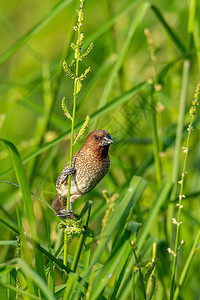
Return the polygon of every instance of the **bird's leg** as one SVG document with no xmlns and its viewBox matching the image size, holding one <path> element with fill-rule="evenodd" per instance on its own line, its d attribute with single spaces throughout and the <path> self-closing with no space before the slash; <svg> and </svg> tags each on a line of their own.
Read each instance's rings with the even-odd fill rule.
<svg viewBox="0 0 200 300">
<path fill-rule="evenodd" d="M 72 203 L 70 200 L 69 205 L 69 210 L 64 209 L 60 210 L 60 213 L 55 216 L 59 217 L 65 217 L 63 218 L 68 217 L 69 217 L 73 214 Z"/>
<path fill-rule="evenodd" d="M 71 167 L 73 168 L 68 168 L 67 171 L 64 171 L 63 174 L 64 177 L 62 181 L 61 180 L 61 184 L 62 184 L 67 180 L 68 176 L 74 174 L 75 172 L 75 168 Z"/>
</svg>

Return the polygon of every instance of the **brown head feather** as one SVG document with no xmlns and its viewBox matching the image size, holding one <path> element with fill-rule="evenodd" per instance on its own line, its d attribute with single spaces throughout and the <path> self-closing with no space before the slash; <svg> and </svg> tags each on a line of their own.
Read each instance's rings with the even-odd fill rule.
<svg viewBox="0 0 200 300">
<path fill-rule="evenodd" d="M 109 133 L 107 131 L 103 130 L 95 130 L 88 135 L 85 141 L 81 150 L 89 152 L 91 152 L 92 155 L 99 156 L 102 158 L 106 158 L 108 154 L 108 150 L 111 143 L 113 142 L 111 137 Z M 108 141 L 106 142 L 103 141 Z"/>
</svg>

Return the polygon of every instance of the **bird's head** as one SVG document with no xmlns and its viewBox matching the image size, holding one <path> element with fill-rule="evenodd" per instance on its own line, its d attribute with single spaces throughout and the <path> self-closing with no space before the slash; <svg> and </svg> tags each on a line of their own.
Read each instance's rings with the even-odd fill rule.
<svg viewBox="0 0 200 300">
<path fill-rule="evenodd" d="M 109 147 L 113 142 L 113 140 L 111 136 L 107 131 L 103 130 L 95 130 L 88 135 L 83 146 L 83 148 L 85 148 L 90 149 L 94 151 L 101 152 L 102 154 L 102 151 L 107 150 L 108 152 Z"/>
</svg>

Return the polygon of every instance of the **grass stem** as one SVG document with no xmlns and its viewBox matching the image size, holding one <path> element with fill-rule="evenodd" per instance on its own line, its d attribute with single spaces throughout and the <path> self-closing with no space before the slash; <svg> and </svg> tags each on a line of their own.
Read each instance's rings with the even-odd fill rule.
<svg viewBox="0 0 200 300">
<path fill-rule="evenodd" d="M 171 200 L 176 198 L 177 194 L 177 184 L 178 180 L 179 164 L 179 156 L 181 149 L 181 144 L 183 132 L 184 123 L 185 109 L 186 104 L 187 94 L 189 79 L 190 66 L 190 62 L 189 60 L 185 60 L 183 64 L 183 75 L 180 100 L 179 109 L 179 113 L 178 120 L 176 137 L 175 144 L 173 160 L 172 169 L 172 183 L 174 184 L 170 198 Z M 174 215 L 174 206 L 173 204 L 169 205 L 168 214 L 167 226 L 168 230 L 168 235 L 173 232 L 172 231 L 172 224 L 171 220 Z"/>
<path fill-rule="evenodd" d="M 91 209 L 91 205 L 92 203 L 90 200 L 90 205 L 89 205 L 87 217 L 84 225 L 84 232 L 81 236 L 79 240 L 78 246 L 77 246 L 75 255 L 74 256 L 74 257 L 71 268 L 73 272 L 74 271 L 75 272 L 77 267 L 80 256 L 84 243 L 85 237 L 86 239 L 88 225 L 90 216 Z"/>
<path fill-rule="evenodd" d="M 176 206 L 178 207 L 178 211 L 177 220 L 174 218 L 172 218 L 173 224 L 177 225 L 176 226 L 176 230 L 175 245 L 173 255 L 173 261 L 172 272 L 171 283 L 170 296 L 170 300 L 174 300 L 175 282 L 177 260 L 177 258 L 178 248 L 185 243 L 184 242 L 183 240 L 182 240 L 179 247 L 180 231 L 180 225 L 182 224 L 181 219 L 181 210 L 183 206 L 182 203 L 182 199 L 186 197 L 183 193 L 184 183 L 185 179 L 185 175 L 187 174 L 186 170 L 186 166 L 189 148 L 189 146 L 190 136 L 193 129 L 192 125 L 193 125 L 195 115 L 196 111 L 196 107 L 198 104 L 198 97 L 200 89 L 200 84 L 198 84 L 194 98 L 194 100 L 190 109 L 190 115 L 191 119 L 187 129 L 188 133 L 187 137 L 186 146 L 182 147 L 184 156 L 182 173 L 181 180 L 177 182 L 180 184 L 179 202 Z"/>
<path fill-rule="evenodd" d="M 156 174 L 157 184 L 158 188 L 160 188 L 162 184 L 162 174 L 161 163 L 159 155 L 159 143 L 158 130 L 157 117 L 157 113 L 155 105 L 154 96 L 153 91 L 151 94 L 152 112 L 152 128 L 153 142 L 154 160 L 155 160 Z"/>
<path fill-rule="evenodd" d="M 74 133 L 75 116 L 76 108 L 76 96 L 77 82 L 76 78 L 78 75 L 78 60 L 76 60 L 76 76 L 74 82 L 74 89 L 73 108 L 72 122 L 71 129 L 71 136 L 70 149 L 70 153 L 69 168 L 73 167 L 72 166 L 73 151 Z M 68 244 L 67 233 L 65 230 L 64 239 L 64 256 L 63 262 L 67 267 L 67 254 Z M 68 180 L 68 193 L 67 197 L 66 210 L 69 211 L 70 205 L 70 197 L 71 179 L 71 175 L 69 175 Z"/>
<path fill-rule="evenodd" d="M 80 91 L 82 86 L 82 82 L 90 71 L 91 67 L 87 68 L 79 77 L 79 61 L 82 61 L 91 51 L 93 47 L 92 42 L 85 52 L 81 53 L 82 46 L 84 37 L 84 33 L 82 32 L 83 12 L 83 8 L 84 0 L 80 0 L 80 7 L 77 11 L 78 18 L 77 19 L 77 25 L 72 28 L 77 32 L 77 36 L 76 43 L 71 43 L 71 47 L 74 52 L 74 58 L 69 65 L 64 60 L 63 64 L 64 72 L 72 78 L 74 83 L 73 96 L 73 109 L 72 118 L 65 104 L 65 96 L 62 102 L 62 107 L 67 118 L 71 120 L 71 132 L 70 151 L 69 168 L 72 168 L 73 160 L 73 149 L 76 142 L 84 133 L 91 117 L 86 116 L 85 120 L 75 139 L 74 138 L 75 121 L 76 111 L 76 105 L 77 95 Z M 71 239 L 76 234 L 81 235 L 82 231 L 77 221 L 73 220 L 66 219 L 64 238 L 64 255 L 63 262 L 66 267 L 67 265 L 67 258 L 68 244 Z M 66 209 L 67 213 L 71 213 L 70 193 L 71 191 L 71 174 L 68 177 L 68 188 L 66 205 Z M 83 244 L 83 239 L 82 236 L 79 243 L 80 247 L 78 248 L 82 249 Z M 76 268 L 78 261 L 75 260 L 75 264 L 72 268 Z M 66 271 L 63 278 L 66 279 Z M 79 258 L 80 252 L 77 257 Z"/>
</svg>

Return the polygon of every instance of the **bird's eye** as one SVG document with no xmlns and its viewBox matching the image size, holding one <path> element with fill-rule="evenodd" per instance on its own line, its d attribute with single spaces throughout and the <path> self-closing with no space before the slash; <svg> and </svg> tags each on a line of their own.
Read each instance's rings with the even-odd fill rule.
<svg viewBox="0 0 200 300">
<path fill-rule="evenodd" d="M 97 141 L 101 140 L 100 139 L 100 137 L 96 135 L 95 134 L 94 139 Z"/>
</svg>

